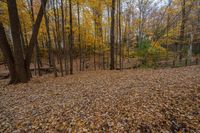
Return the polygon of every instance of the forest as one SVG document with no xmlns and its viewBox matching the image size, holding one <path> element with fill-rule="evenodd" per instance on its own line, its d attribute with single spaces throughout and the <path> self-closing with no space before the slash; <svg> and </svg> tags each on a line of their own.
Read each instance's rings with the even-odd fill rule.
<svg viewBox="0 0 200 133">
<path fill-rule="evenodd" d="M 199 116 L 200 94 L 200 0 L 0 0 L 0 121 L 0 132 L 74 132 L 121 132 L 152 133 L 156 132 L 163 133 L 196 133 L 200 132 Z"/>
</svg>

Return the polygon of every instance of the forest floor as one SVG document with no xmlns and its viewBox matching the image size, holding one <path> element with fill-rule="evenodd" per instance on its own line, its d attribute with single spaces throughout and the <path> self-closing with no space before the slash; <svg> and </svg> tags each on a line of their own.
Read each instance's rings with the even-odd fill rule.
<svg viewBox="0 0 200 133">
<path fill-rule="evenodd" d="M 47 75 L 42 77 L 35 77 L 30 83 L 6 86 L 6 81 L 0 81 L 0 132 L 4 133 L 14 131 L 15 133 L 28 132 L 94 132 L 124 132 L 149 133 L 153 132 L 166 133 L 187 132 L 196 133 L 200 133 L 200 66 L 189 66 L 191 67 L 158 69 L 159 70 L 147 69 L 139 69 L 119 71 L 101 71 L 83 72 L 70 76 L 55 78 L 51 75 Z"/>
</svg>

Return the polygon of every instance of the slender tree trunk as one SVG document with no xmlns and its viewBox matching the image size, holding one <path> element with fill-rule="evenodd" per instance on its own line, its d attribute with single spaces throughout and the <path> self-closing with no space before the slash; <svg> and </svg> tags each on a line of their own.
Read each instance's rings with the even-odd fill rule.
<svg viewBox="0 0 200 133">
<path fill-rule="evenodd" d="M 166 44 L 167 46 L 166 50 L 167 54 L 166 57 L 166 65 L 168 65 L 169 55 L 169 50 L 168 46 L 169 46 L 168 42 L 169 32 L 169 22 L 170 18 L 169 17 L 169 12 L 167 15 L 167 37 Z"/>
<path fill-rule="evenodd" d="M 43 9 L 41 4 L 38 15 L 37 14 L 37 18 L 35 22 L 31 38 L 29 44 L 28 48 L 27 48 L 25 61 L 27 74 L 29 74 L 29 80 L 31 76 L 31 75 L 29 67 L 30 69 L 30 66 L 32 57 L 33 51 L 34 48 L 37 40 L 38 32 L 39 34 L 39 29 L 43 16 Z M 44 7 L 46 7 L 47 0 L 43 0 L 44 2 Z"/>
<path fill-rule="evenodd" d="M 44 11 L 45 23 L 47 34 L 47 39 L 48 37 L 47 41 L 48 40 L 47 42 L 48 46 L 47 44 L 48 52 L 48 57 L 49 67 L 51 67 L 53 65 L 54 68 L 55 66 L 53 64 L 53 61 L 52 63 L 54 56 L 53 58 L 52 51 L 53 53 L 52 48 L 52 46 L 50 33 L 49 24 L 49 20 L 45 12 Z M 54 63 L 55 64 L 55 61 Z"/>
<path fill-rule="evenodd" d="M 119 49 L 119 7 L 118 9 L 119 5 L 118 7 L 119 1 L 117 0 L 116 3 L 116 11 L 115 20 L 116 18 L 115 25 L 116 25 L 115 28 L 116 29 L 115 36 L 116 36 L 115 39 L 115 67 L 117 68 L 118 67 L 118 63 Z"/>
<path fill-rule="evenodd" d="M 87 51 L 87 48 L 85 40 L 83 46 L 84 46 L 83 53 L 83 72 L 85 69 L 85 65 L 87 54 L 86 55 Z M 84 32 L 84 36 L 86 39 L 86 28 Z"/>
<path fill-rule="evenodd" d="M 41 70 L 39 69 L 41 69 L 40 66 L 40 61 L 41 63 L 40 56 L 40 51 L 38 41 L 36 43 L 36 58 L 38 70 L 38 75 L 41 76 L 42 76 Z"/>
<path fill-rule="evenodd" d="M 192 49 L 193 41 L 193 34 L 191 32 L 190 37 L 190 42 L 188 51 L 188 55 L 189 63 L 191 63 L 192 59 L 192 51 L 193 47 Z"/>
<path fill-rule="evenodd" d="M 105 64 L 105 51 L 103 51 L 103 70 L 105 70 L 106 69 Z"/>
<path fill-rule="evenodd" d="M 122 68 L 122 46 L 121 33 L 121 0 L 118 0 L 118 6 L 119 10 L 118 8 L 119 12 L 119 15 L 118 20 L 119 18 L 118 22 L 119 26 L 119 50 L 120 54 L 119 52 L 120 56 L 120 61 L 119 59 L 120 63 L 120 71 Z"/>
<path fill-rule="evenodd" d="M 101 68 L 101 51 L 99 49 L 98 57 L 99 55 L 98 63 L 99 71 Z"/>
<path fill-rule="evenodd" d="M 28 43 L 27 30 L 24 22 L 23 20 L 24 33 L 25 44 L 24 49 L 26 49 L 26 45 L 28 45 Z"/>
<path fill-rule="evenodd" d="M 37 75 L 37 67 L 38 69 L 38 75 L 41 76 L 42 75 L 40 69 L 40 60 L 39 51 L 38 40 L 36 37 L 35 46 L 35 50 L 34 51 L 35 55 L 34 59 L 35 57 L 34 62 L 34 67 L 35 75 Z M 30 0 L 30 5 L 31 15 L 30 13 L 31 17 L 32 25 L 32 31 L 34 29 L 35 21 L 34 17 L 33 2 L 34 1 Z"/>
<path fill-rule="evenodd" d="M 67 65 L 66 72 L 67 76 L 69 73 L 69 32 L 66 32 L 66 37 L 67 35 L 66 41 L 67 39 L 66 48 L 66 54 L 67 52 L 66 57 L 66 61 Z M 69 24 L 69 20 L 68 15 L 69 17 L 68 4 L 66 0 L 65 11 L 66 12 L 65 19 L 65 24 L 68 25 Z"/>
<path fill-rule="evenodd" d="M 58 38 L 57 36 L 58 41 L 57 39 L 58 42 L 59 54 L 60 67 L 61 71 L 61 76 L 63 77 L 64 76 L 63 67 L 63 49 L 61 44 L 61 40 L 60 25 L 60 20 L 59 11 L 59 7 L 58 9 L 59 5 L 58 0 L 56 0 L 56 12 L 57 24 L 58 28 L 57 26 L 57 32 Z"/>
<path fill-rule="evenodd" d="M 186 14 L 185 7 L 186 1 L 184 0 L 182 0 L 182 18 L 180 31 L 180 35 L 179 40 L 180 38 L 180 45 L 179 43 L 180 47 L 179 60 L 179 62 L 182 62 L 183 52 L 182 51 L 185 39 L 184 35 L 185 37 L 185 30 L 186 18 Z"/>
<path fill-rule="evenodd" d="M 43 0 L 41 0 L 43 10 L 44 14 L 45 23 L 47 34 L 48 42 L 47 40 L 48 46 L 47 45 L 48 49 L 48 55 L 49 67 L 53 66 L 52 65 L 52 48 L 51 39 L 49 27 L 49 22 L 46 12 L 46 8 L 44 8 L 44 5 Z"/>
<path fill-rule="evenodd" d="M 110 8 L 111 7 L 107 6 L 107 13 L 108 17 L 107 20 L 109 24 L 110 22 Z M 107 39 L 108 44 L 110 44 L 110 36 L 109 38 L 110 32 L 110 27 L 108 25 L 107 32 L 108 32 L 107 35 L 108 36 Z"/>
<path fill-rule="evenodd" d="M 65 20 L 64 13 L 63 0 L 61 0 L 61 6 L 62 20 L 62 38 L 64 50 L 63 54 L 64 52 L 64 61 L 65 71 L 65 75 L 69 74 L 68 73 L 67 62 L 67 51 L 66 44 L 66 40 L 65 35 L 66 37 L 65 32 Z"/>
<path fill-rule="evenodd" d="M 107 28 L 107 37 L 108 35 L 107 40 L 107 44 L 109 45 L 111 41 L 110 40 L 110 33 L 111 33 L 110 29 L 111 29 L 109 25 Z M 110 22 L 110 8 L 111 7 L 107 6 L 107 16 L 108 14 L 107 20 L 109 24 Z M 110 62 L 109 61 L 109 57 L 110 59 L 109 53 L 106 53 L 107 59 L 107 68 L 109 68 Z"/>
<path fill-rule="evenodd" d="M 78 42 L 79 50 L 79 54 L 80 62 L 79 60 L 80 65 L 79 63 L 80 67 L 80 71 L 82 71 L 82 53 L 81 40 L 81 36 L 80 31 L 81 33 L 80 28 L 80 6 L 78 2 L 77 1 L 77 6 L 78 20 Z"/>
<path fill-rule="evenodd" d="M 95 34 L 94 32 L 95 36 L 93 48 L 93 55 L 94 61 L 93 59 L 94 66 L 94 70 L 96 70 L 96 42 L 97 38 L 96 40 L 97 36 L 97 32 L 96 23 L 93 24 L 95 24 L 94 28 L 95 26 Z"/>
<path fill-rule="evenodd" d="M 70 40 L 69 38 L 70 42 L 70 51 L 69 49 L 70 55 L 70 74 L 73 74 L 73 44 L 74 46 L 73 41 L 73 25 L 72 10 L 72 4 L 71 0 L 69 0 L 69 7 L 70 21 Z"/>
<path fill-rule="evenodd" d="M 128 13 L 127 18 L 127 27 L 126 36 L 126 40 L 128 51 L 128 63 L 130 63 L 130 16 Z"/>
<path fill-rule="evenodd" d="M 33 0 L 30 0 L 30 5 L 29 3 L 30 8 L 29 6 L 30 10 L 30 14 L 32 25 L 32 31 L 34 27 L 34 22 L 35 24 L 34 20 L 35 22 L 34 15 L 33 4 Z M 37 66 L 37 49 L 36 51 L 37 43 L 38 43 L 36 38 L 36 43 L 35 44 L 36 46 L 33 51 L 34 55 L 34 71 L 35 77 L 37 74 L 37 70 L 36 72 Z"/>
<path fill-rule="evenodd" d="M 113 70 L 115 69 L 114 62 L 115 64 L 114 57 L 114 49 L 115 37 L 114 33 L 115 35 L 115 29 L 114 31 L 115 27 L 115 0 L 112 0 L 112 4 L 111 19 L 111 30 L 110 39 L 111 43 L 110 46 L 111 44 L 110 49 L 110 69 Z"/>
<path fill-rule="evenodd" d="M 55 37 L 56 41 L 56 42 L 58 49 L 57 48 L 58 55 L 58 59 L 60 66 L 61 76 L 64 76 L 63 70 L 62 55 L 61 39 L 60 32 L 60 23 L 59 12 L 57 6 L 58 8 L 58 0 L 53 0 L 53 9 L 55 20 L 56 34 L 56 39 Z"/>
</svg>

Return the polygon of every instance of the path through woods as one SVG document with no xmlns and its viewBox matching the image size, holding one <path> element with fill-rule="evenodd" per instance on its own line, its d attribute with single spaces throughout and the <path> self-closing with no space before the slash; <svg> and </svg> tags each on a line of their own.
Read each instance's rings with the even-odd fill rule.
<svg viewBox="0 0 200 133">
<path fill-rule="evenodd" d="M 33 80 L 26 84 L 20 84 L 3 87 L 6 83 L 5 81 L 1 81 L 0 96 L 0 132 L 12 132 L 10 131 L 21 132 L 23 131 L 28 132 L 44 132 L 48 130 L 50 132 L 89 132 L 97 132 L 101 131 L 110 132 L 147 132 L 162 132 L 164 133 L 181 131 L 200 132 L 200 126 L 199 122 L 200 118 L 200 66 L 190 66 L 192 67 L 178 68 L 171 68 L 159 70 L 148 69 L 144 69 L 117 71 L 108 71 L 86 72 L 65 77 L 55 78 L 51 75 L 47 75 L 42 77 L 33 78 Z"/>
</svg>

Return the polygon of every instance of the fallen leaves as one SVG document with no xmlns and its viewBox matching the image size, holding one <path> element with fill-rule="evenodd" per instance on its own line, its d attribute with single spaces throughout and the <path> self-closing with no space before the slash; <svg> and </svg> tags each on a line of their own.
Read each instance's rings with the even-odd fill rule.
<svg viewBox="0 0 200 133">
<path fill-rule="evenodd" d="M 165 133 L 170 132 L 200 132 L 200 126 L 199 122 L 200 118 L 200 66 L 193 66 L 182 68 L 153 70 L 151 69 L 126 70 L 122 71 L 106 71 L 84 72 L 70 76 L 55 78 L 51 75 L 40 77 L 35 77 L 30 83 L 7 86 L 0 89 L 0 132 L 72 132 L 136 132 L 140 133 L 161 132 Z M 6 82 L 0 82 L 1 86 L 4 86 Z"/>
</svg>

